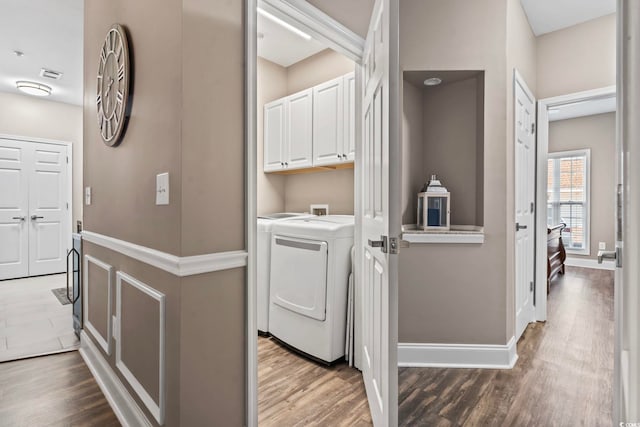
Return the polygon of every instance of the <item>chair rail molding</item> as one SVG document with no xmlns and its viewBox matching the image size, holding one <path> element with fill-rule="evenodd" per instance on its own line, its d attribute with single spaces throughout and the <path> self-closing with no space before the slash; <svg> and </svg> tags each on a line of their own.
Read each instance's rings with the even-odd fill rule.
<svg viewBox="0 0 640 427">
<path fill-rule="evenodd" d="M 133 243 L 85 230 L 82 234 L 82 238 L 86 241 L 117 252 L 175 275 L 181 277 L 237 268 L 246 266 L 248 253 L 244 250 L 222 252 L 191 256 L 181 257 Z"/>
</svg>

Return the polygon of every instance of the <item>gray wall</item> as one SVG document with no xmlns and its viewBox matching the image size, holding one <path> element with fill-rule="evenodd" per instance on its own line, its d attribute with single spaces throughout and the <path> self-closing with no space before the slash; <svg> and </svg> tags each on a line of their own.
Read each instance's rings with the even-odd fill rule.
<svg viewBox="0 0 640 427">
<path fill-rule="evenodd" d="M 591 152 L 590 227 L 590 255 L 585 257 L 592 259 L 597 258 L 598 242 L 605 242 L 608 250 L 613 250 L 615 241 L 615 197 L 616 191 L 615 168 L 615 113 L 602 114 L 572 119 L 550 122 L 549 127 L 549 153 L 590 148 Z M 570 257 L 582 257 L 570 253 Z"/>
<path fill-rule="evenodd" d="M 244 47 L 243 6 L 241 2 L 212 2 L 201 0 L 172 0 L 150 1 L 103 0 L 86 3 L 85 7 L 84 38 L 84 182 L 93 188 L 93 203 L 84 209 L 84 223 L 87 230 L 178 256 L 186 256 L 245 249 L 244 134 Z M 245 368 L 246 352 L 245 273 L 243 268 L 181 278 L 137 261 L 117 252 L 87 243 L 84 251 L 166 295 L 166 426 L 209 425 L 245 425 Z M 99 49 L 109 28 L 115 21 L 128 28 L 135 70 L 131 118 L 123 141 L 118 148 L 107 147 L 101 141 L 95 121 L 95 80 Z M 157 355 L 139 338 L 159 332 L 158 310 L 150 297 L 125 291 L 123 305 L 123 352 L 132 371 L 152 395 L 157 395 Z M 170 172 L 170 205 L 155 206 L 155 176 L 162 172 Z M 145 407 L 115 365 L 115 355 L 103 355 L 141 407 Z M 93 305 L 106 307 L 107 301 L 97 292 Z M 101 286 L 98 278 L 88 287 Z M 144 408 L 153 425 L 157 424 Z M 112 316 L 116 310 L 112 300 Z"/>
</svg>

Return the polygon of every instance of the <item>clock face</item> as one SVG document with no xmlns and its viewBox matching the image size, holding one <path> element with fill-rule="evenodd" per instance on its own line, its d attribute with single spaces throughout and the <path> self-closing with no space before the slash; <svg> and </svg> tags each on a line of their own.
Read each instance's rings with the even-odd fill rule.
<svg viewBox="0 0 640 427">
<path fill-rule="evenodd" d="M 128 42 L 124 28 L 116 23 L 108 32 L 101 48 L 97 79 L 97 95 L 96 99 L 98 124 L 104 143 L 110 146 L 114 146 L 120 143 L 128 116 L 130 73 Z"/>
</svg>

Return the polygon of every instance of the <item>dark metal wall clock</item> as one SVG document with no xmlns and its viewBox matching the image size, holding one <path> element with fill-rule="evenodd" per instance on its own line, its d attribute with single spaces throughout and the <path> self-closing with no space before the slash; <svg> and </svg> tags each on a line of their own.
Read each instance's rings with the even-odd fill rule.
<svg viewBox="0 0 640 427">
<path fill-rule="evenodd" d="M 131 71 L 128 40 L 125 29 L 121 25 L 115 24 L 110 29 L 100 50 L 100 57 L 97 78 L 97 95 L 96 100 L 98 125 L 104 143 L 109 146 L 117 146 L 122 140 L 130 111 L 130 99 L 129 92 L 131 80 Z"/>
</svg>

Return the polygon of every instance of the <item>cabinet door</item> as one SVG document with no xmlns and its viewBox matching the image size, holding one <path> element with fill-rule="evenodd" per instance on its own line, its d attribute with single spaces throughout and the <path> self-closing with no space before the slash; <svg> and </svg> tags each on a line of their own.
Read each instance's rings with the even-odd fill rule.
<svg viewBox="0 0 640 427">
<path fill-rule="evenodd" d="M 265 105 L 264 110 L 264 137 L 263 145 L 264 167 L 264 172 L 280 170 L 283 168 L 283 148 L 285 144 L 285 99 L 281 99 Z"/>
<path fill-rule="evenodd" d="M 306 168 L 312 166 L 312 108 L 313 90 L 309 89 L 287 97 L 286 118 L 285 122 L 287 134 L 284 160 L 286 169 Z"/>
<path fill-rule="evenodd" d="M 354 161 L 355 157 L 355 128 L 356 124 L 355 111 L 355 73 L 350 73 L 344 76 L 344 127 L 343 154 L 342 161 Z"/>
<path fill-rule="evenodd" d="M 314 87 L 313 92 L 313 166 L 329 165 L 341 162 L 343 147 L 343 109 L 344 105 L 343 94 L 343 77 L 339 78 Z"/>
</svg>

